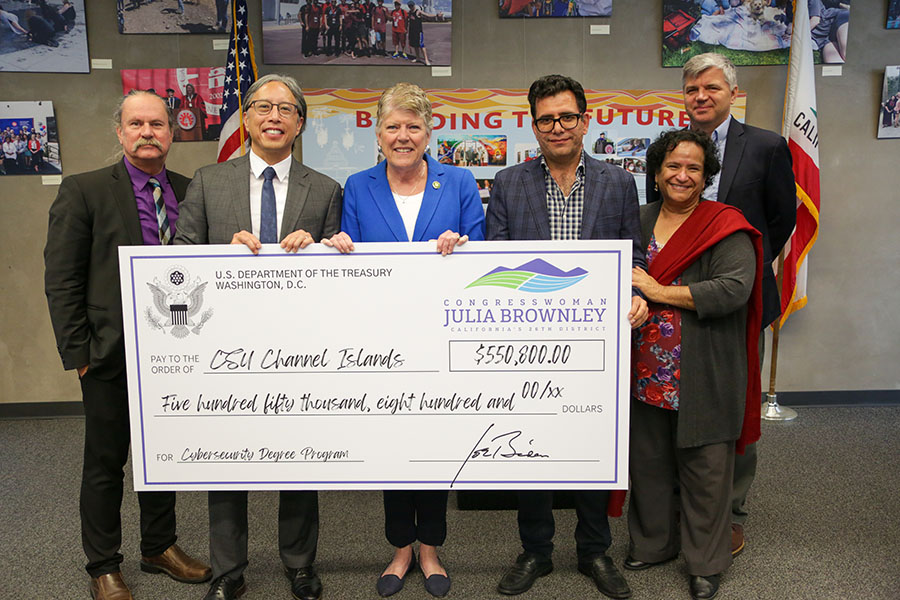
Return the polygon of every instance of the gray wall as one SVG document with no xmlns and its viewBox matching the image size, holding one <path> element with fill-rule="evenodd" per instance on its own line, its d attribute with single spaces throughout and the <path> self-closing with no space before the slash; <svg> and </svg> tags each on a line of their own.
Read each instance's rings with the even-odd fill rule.
<svg viewBox="0 0 900 600">
<path fill-rule="evenodd" d="M 900 330 L 896 299 L 900 296 L 900 269 L 895 268 L 900 204 L 900 141 L 874 139 L 884 66 L 900 63 L 900 31 L 884 30 L 887 0 L 869 0 L 853 4 L 848 55 L 842 77 L 817 77 L 822 179 L 822 210 L 819 239 L 810 256 L 809 306 L 790 318 L 781 336 L 778 369 L 778 391 L 900 389 L 900 377 L 892 364 Z M 277 69 L 298 77 L 304 87 L 383 87 L 404 79 L 431 88 L 527 87 L 534 78 L 554 71 L 571 75 L 590 88 L 659 89 L 680 87 L 680 70 L 660 68 L 661 2 L 648 0 L 616 0 L 613 19 L 498 20 L 495 0 L 454 0 L 453 77 L 431 78 L 428 68 L 290 67 Z M 62 371 L 46 309 L 42 279 L 48 208 L 56 194 L 56 186 L 42 186 L 39 177 L 0 177 L 0 295 L 0 403 L 79 400 L 76 375 Z M 212 50 L 212 40 L 221 36 L 122 36 L 116 33 L 113 3 L 88 0 L 87 13 L 90 56 L 113 59 L 114 69 L 82 74 L 0 74 L 0 100 L 53 100 L 59 125 L 65 175 L 94 169 L 112 161 L 118 146 L 108 117 L 122 89 L 118 69 L 222 65 L 225 52 Z M 747 123 L 779 131 L 787 67 L 740 67 L 739 87 L 749 94 Z M 215 143 L 174 144 L 167 166 L 186 175 L 215 160 Z M 248 0 L 261 74 L 277 70 L 261 63 L 260 0 Z M 590 23 L 610 23 L 610 36 L 589 36 Z"/>
</svg>

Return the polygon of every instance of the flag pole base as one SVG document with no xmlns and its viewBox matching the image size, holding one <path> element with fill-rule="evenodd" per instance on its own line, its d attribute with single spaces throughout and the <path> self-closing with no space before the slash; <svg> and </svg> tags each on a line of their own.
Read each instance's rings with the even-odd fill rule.
<svg viewBox="0 0 900 600">
<path fill-rule="evenodd" d="M 762 420 L 771 421 L 790 421 L 796 418 L 798 414 L 795 410 L 779 405 L 776 394 L 767 393 L 767 400 L 768 400 L 761 416 Z"/>
</svg>

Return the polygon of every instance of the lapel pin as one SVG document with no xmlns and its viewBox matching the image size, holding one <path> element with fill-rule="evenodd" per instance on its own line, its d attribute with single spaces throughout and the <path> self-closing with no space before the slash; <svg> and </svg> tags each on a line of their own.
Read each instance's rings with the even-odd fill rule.
<svg viewBox="0 0 900 600">
<path fill-rule="evenodd" d="M 439 189 L 441 186 L 440 182 L 436 181 L 433 181 L 432 186 L 435 190 Z"/>
</svg>

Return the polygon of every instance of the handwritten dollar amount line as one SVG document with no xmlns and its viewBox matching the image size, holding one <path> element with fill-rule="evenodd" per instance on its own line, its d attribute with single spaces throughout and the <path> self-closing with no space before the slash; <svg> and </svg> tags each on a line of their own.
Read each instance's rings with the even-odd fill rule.
<svg viewBox="0 0 900 600">
<path fill-rule="evenodd" d="M 565 365 L 570 358 L 572 349 L 570 344 L 536 344 L 532 343 L 514 344 L 485 344 L 481 343 L 475 351 L 474 361 L 475 365 L 502 365 L 507 366 L 530 365 L 538 366 L 543 365 Z"/>
</svg>

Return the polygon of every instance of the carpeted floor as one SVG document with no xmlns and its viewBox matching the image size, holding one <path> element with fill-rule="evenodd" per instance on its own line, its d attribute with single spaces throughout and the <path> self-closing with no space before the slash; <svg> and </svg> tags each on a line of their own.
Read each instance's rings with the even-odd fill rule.
<svg viewBox="0 0 900 600">
<path fill-rule="evenodd" d="M 763 424 L 759 474 L 750 497 L 751 518 L 747 526 L 748 547 L 726 573 L 718 599 L 763 600 L 900 599 L 900 407 L 853 408 L 803 408 L 794 424 Z M 73 419 L 0 421 L 0 599 L 89 599 L 78 521 L 78 498 L 83 420 Z M 330 492 L 320 494 L 321 530 L 317 563 L 325 587 L 324 600 L 377 598 L 373 583 L 392 553 L 383 535 L 381 494 L 370 492 Z M 503 598 L 494 587 L 519 550 L 514 511 L 458 511 L 451 496 L 448 543 L 441 553 L 454 581 L 450 597 L 468 600 Z M 250 587 L 245 599 L 290 599 L 290 592 L 276 553 L 276 493 L 251 493 L 250 566 L 246 573 Z M 207 586 L 189 586 L 139 571 L 137 506 L 135 494 L 127 491 L 123 509 L 123 573 L 137 599 L 201 600 Z M 575 570 L 574 511 L 557 511 L 555 571 L 535 584 L 523 599 L 565 599 L 602 598 L 590 581 Z M 645 572 L 625 573 L 636 599 L 689 599 L 683 563 L 679 560 Z M 193 492 L 178 494 L 179 543 L 193 555 L 208 557 L 206 494 Z M 628 539 L 624 518 L 612 521 L 614 544 L 610 553 L 619 564 L 624 557 Z M 421 573 L 411 576 L 397 600 L 430 598 L 423 590 Z"/>
</svg>

